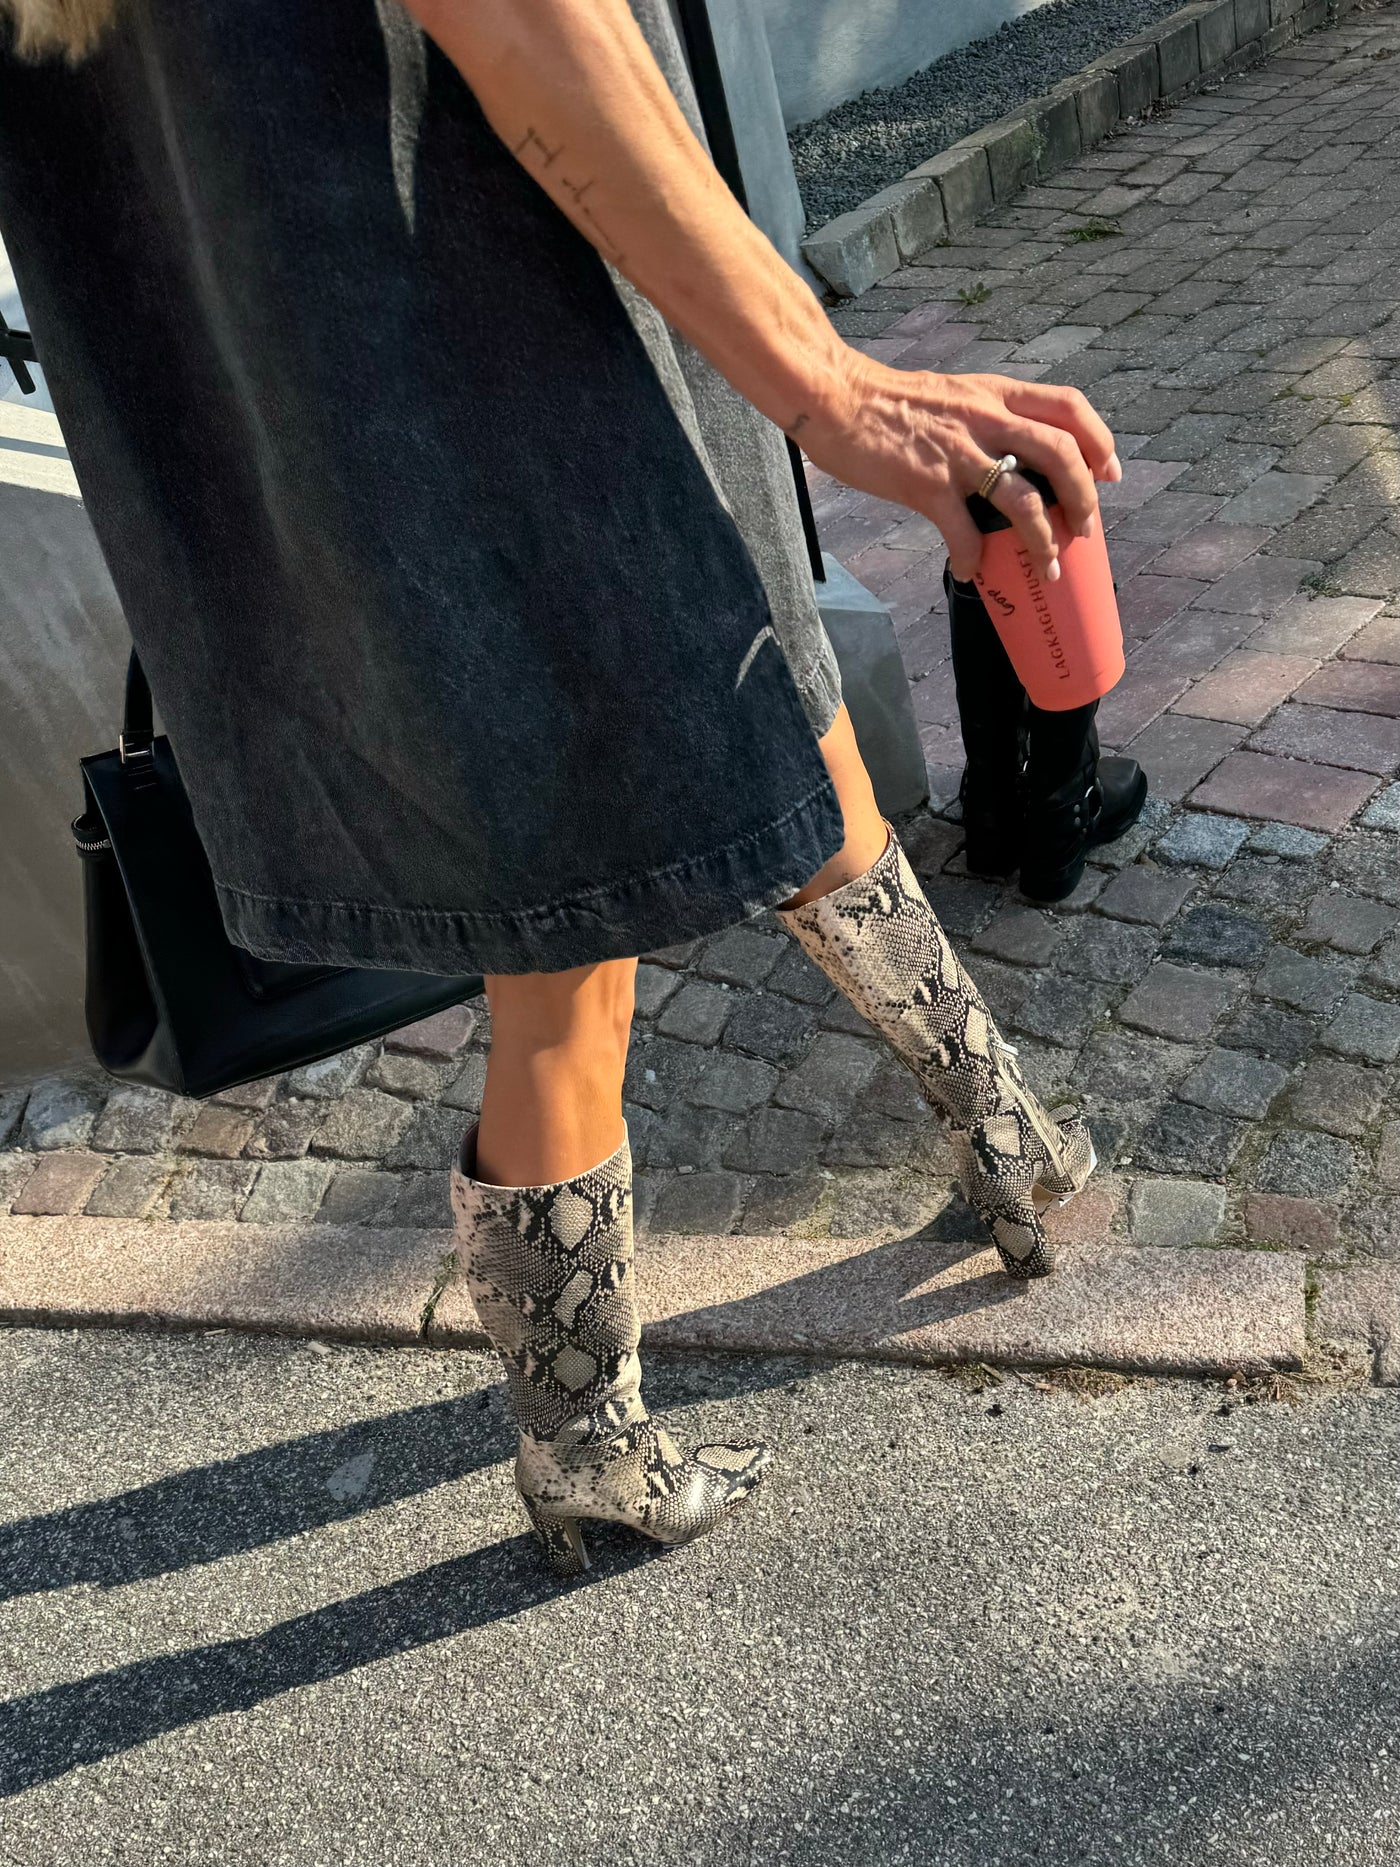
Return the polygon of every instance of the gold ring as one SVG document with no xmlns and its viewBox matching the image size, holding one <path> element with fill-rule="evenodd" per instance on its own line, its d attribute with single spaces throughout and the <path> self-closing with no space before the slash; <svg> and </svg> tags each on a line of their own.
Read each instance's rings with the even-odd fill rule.
<svg viewBox="0 0 1400 1867">
<path fill-rule="evenodd" d="M 1017 470 L 1019 464 L 1015 454 L 1006 454 L 996 461 L 984 476 L 977 490 L 980 497 L 987 499 L 1002 477 Z"/>
</svg>

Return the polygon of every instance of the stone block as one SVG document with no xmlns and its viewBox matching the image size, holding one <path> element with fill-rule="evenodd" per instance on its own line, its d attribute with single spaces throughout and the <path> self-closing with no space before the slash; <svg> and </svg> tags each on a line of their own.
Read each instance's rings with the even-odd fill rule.
<svg viewBox="0 0 1400 1867">
<path fill-rule="evenodd" d="M 1281 946 L 1273 949 L 1265 966 L 1253 985 L 1255 993 L 1303 1011 L 1325 1016 L 1337 1009 L 1347 992 L 1355 970 L 1338 963 L 1309 957 Z"/>
<path fill-rule="evenodd" d="M 1216 4 L 1204 8 L 1197 19 L 1200 70 L 1203 75 L 1212 73 L 1229 62 L 1240 44 L 1249 43 L 1237 37 L 1236 0 L 1216 0 Z M 1249 36 L 1259 37 L 1257 32 Z"/>
<path fill-rule="evenodd" d="M 333 1167 L 323 1162 L 303 1160 L 278 1160 L 263 1165 L 239 1216 L 245 1223 L 280 1224 L 309 1218 L 316 1213 L 333 1175 Z"/>
<path fill-rule="evenodd" d="M 1216 1112 L 1249 1119 L 1261 1119 L 1288 1081 L 1288 1070 L 1273 1062 L 1236 1049 L 1212 1049 L 1176 1092 L 1181 1100 Z"/>
<path fill-rule="evenodd" d="M 157 1153 L 168 1149 L 172 1144 L 179 1101 L 164 1092 L 144 1086 L 122 1084 L 112 1091 L 92 1136 L 92 1145 L 102 1151 L 112 1153 Z"/>
<path fill-rule="evenodd" d="M 1206 1174 L 1223 1176 L 1228 1170 L 1248 1131 L 1245 1122 L 1177 1100 L 1168 1103 L 1147 1123 L 1134 1145 L 1133 1160 L 1157 1172 L 1175 1175 Z"/>
<path fill-rule="evenodd" d="M 1313 1131 L 1288 1129 L 1276 1134 L 1249 1179 L 1256 1190 L 1293 1196 L 1326 1197 L 1344 1192 L 1355 1179 L 1359 1164 L 1355 1149 L 1344 1139 Z"/>
<path fill-rule="evenodd" d="M 1196 885 L 1196 877 L 1162 872 L 1148 864 L 1135 864 L 1125 869 L 1110 882 L 1096 904 L 1102 913 L 1118 919 L 1160 928 L 1174 918 Z"/>
<path fill-rule="evenodd" d="M 207 1221 L 237 1219 L 259 1168 L 250 1162 L 216 1159 L 200 1159 L 181 1164 L 170 1184 L 170 1218 L 177 1222 L 192 1220 Z"/>
<path fill-rule="evenodd" d="M 1357 771 L 1345 771 L 1292 758 L 1273 757 L 1253 750 L 1231 753 L 1192 795 L 1192 804 L 1249 818 L 1288 822 L 1318 831 L 1339 831 L 1365 803 L 1375 788 L 1375 779 Z"/>
<path fill-rule="evenodd" d="M 235 1159 L 242 1153 L 252 1136 L 256 1125 L 255 1116 L 247 1111 L 210 1104 L 201 1108 L 194 1121 L 180 1139 L 179 1146 L 182 1152 L 222 1159 Z"/>
<path fill-rule="evenodd" d="M 1388 904 L 1351 896 L 1329 889 L 1314 897 L 1300 932 L 1302 938 L 1322 941 L 1340 951 L 1358 955 L 1371 954 L 1400 922 L 1400 909 Z"/>
<path fill-rule="evenodd" d="M 422 1106 L 413 1111 L 409 1124 L 385 1156 L 385 1164 L 392 1170 L 438 1171 L 451 1169 L 457 1164 L 466 1122 L 461 1111 L 455 1108 Z"/>
<path fill-rule="evenodd" d="M 899 258 L 906 263 L 914 262 L 946 238 L 947 226 L 941 193 L 935 180 L 931 176 L 910 174 L 874 194 L 862 204 L 863 208 L 889 214 Z"/>
<path fill-rule="evenodd" d="M 1291 702 L 1284 704 L 1249 742 L 1251 750 L 1379 775 L 1391 775 L 1400 763 L 1400 720 Z"/>
<path fill-rule="evenodd" d="M 1207 1182 L 1179 1179 L 1139 1179 L 1131 1189 L 1129 1204 L 1131 1234 L 1135 1244 L 1175 1248 L 1212 1243 L 1216 1238 L 1224 1218 L 1226 1195 L 1224 1187 Z"/>
<path fill-rule="evenodd" d="M 1283 606 L 1251 639 L 1250 647 L 1258 651 L 1320 659 L 1337 653 L 1373 620 L 1383 606 L 1380 600 L 1347 596 L 1332 598 L 1300 595 Z"/>
<path fill-rule="evenodd" d="M 657 1022 L 657 1028 L 661 1035 L 699 1045 L 711 1045 L 719 1040 L 739 1000 L 721 985 L 692 979 L 684 983 L 678 993 L 669 1001 Z"/>
<path fill-rule="evenodd" d="M 974 950 L 990 953 L 1013 964 L 1039 966 L 1048 963 L 1065 931 L 1042 910 L 1013 903 L 1001 909 L 973 942 Z"/>
<path fill-rule="evenodd" d="M 1234 0 L 1236 47 L 1243 48 L 1261 40 L 1272 24 L 1269 0 Z"/>
<path fill-rule="evenodd" d="M 1328 846 L 1328 838 L 1292 825 L 1277 823 L 1266 823 L 1254 831 L 1250 838 L 1250 851 L 1298 860 L 1310 861 L 1322 854 Z"/>
<path fill-rule="evenodd" d="M 1033 977 L 1012 1021 L 1017 1029 L 1059 1045 L 1076 1045 L 1086 1040 L 1101 1020 L 1109 1005 L 1111 994 L 1105 986 L 1050 974 Z"/>
<path fill-rule="evenodd" d="M 162 1194 L 174 1169 L 174 1162 L 165 1158 L 141 1156 L 123 1159 L 112 1163 L 94 1189 L 83 1209 L 88 1216 L 139 1219 L 148 1215 Z"/>
<path fill-rule="evenodd" d="M 11 1209 L 15 1215 L 43 1216 L 79 1213 L 109 1164 L 102 1157 L 82 1151 L 53 1150 L 44 1154 L 13 1198 Z"/>
<path fill-rule="evenodd" d="M 1255 999 L 1249 1001 L 1221 1027 L 1217 1034 L 1217 1042 L 1230 1047 L 1253 1051 L 1269 1057 L 1291 1069 L 1307 1054 L 1316 1040 L 1319 1025 L 1315 1019 Z"/>
<path fill-rule="evenodd" d="M 292 1071 L 284 1080 L 285 1093 L 293 1097 L 332 1100 L 339 1099 L 361 1081 L 376 1053 L 374 1045 L 365 1045 Z"/>
<path fill-rule="evenodd" d="M 36 1082 L 30 1090 L 20 1131 L 22 1147 L 39 1150 L 65 1150 L 86 1147 L 90 1142 L 108 1091 L 85 1079 L 54 1076 Z"/>
<path fill-rule="evenodd" d="M 1237 999 L 1242 987 L 1235 980 L 1191 970 L 1163 961 L 1154 966 L 1119 1009 L 1119 1021 L 1165 1037 L 1186 1041 L 1202 1041 L 1209 1038 L 1215 1026 Z"/>
<path fill-rule="evenodd" d="M 802 243 L 802 254 L 810 266 L 841 297 L 857 297 L 899 267 L 901 259 L 889 205 L 873 208 L 863 205 L 826 223 Z"/>
<path fill-rule="evenodd" d="M 674 1176 L 658 1184 L 650 1213 L 648 1230 L 653 1233 L 702 1234 L 727 1234 L 732 1230 L 738 1218 L 749 1183 L 737 1173 L 714 1171 Z"/>
<path fill-rule="evenodd" d="M 1239 744 L 1244 732 L 1232 723 L 1195 719 L 1179 714 L 1162 714 L 1135 737 L 1127 749 L 1143 764 L 1156 797 L 1179 802 Z"/>
<path fill-rule="evenodd" d="M 412 1106 L 375 1089 L 358 1088 L 351 1090 L 332 1107 L 312 1143 L 314 1153 L 352 1160 L 379 1160 L 386 1154 L 406 1129 L 414 1114 Z"/>
<path fill-rule="evenodd" d="M 1171 98 L 1186 90 L 1198 80 L 1201 67 L 1196 9 L 1186 8 L 1173 15 L 1155 29 L 1160 75 L 1160 97 Z"/>
<path fill-rule="evenodd" d="M 919 1131 L 909 1124 L 866 1110 L 857 1110 L 838 1125 L 822 1151 L 821 1159 L 827 1167 L 858 1168 L 876 1167 L 890 1170 L 902 1168 L 913 1161 L 921 1171 L 927 1171 L 927 1152 Z"/>
<path fill-rule="evenodd" d="M 642 961 L 637 968 L 634 1004 L 636 1015 L 642 1018 L 655 1018 L 667 1001 L 679 987 L 681 980 L 675 972 Z"/>
<path fill-rule="evenodd" d="M 1336 1057 L 1322 1056 L 1310 1061 L 1289 1099 L 1290 1116 L 1298 1125 L 1350 1138 L 1358 1138 L 1365 1134 L 1381 1108 L 1385 1085 L 1379 1072 L 1342 1061 Z"/>
<path fill-rule="evenodd" d="M 814 1021 L 812 1011 L 772 992 L 744 995 L 728 1025 L 725 1034 L 725 1048 L 735 1049 L 779 1065 L 791 1064 L 805 1050 L 813 1035 Z"/>
<path fill-rule="evenodd" d="M 811 1220 L 829 1191 L 830 1180 L 818 1171 L 798 1174 L 762 1175 L 751 1180 L 739 1229 L 746 1233 L 758 1235 L 787 1232 L 790 1228 L 803 1229 Z"/>
<path fill-rule="evenodd" d="M 450 1174 L 446 1172 L 415 1172 L 404 1176 L 399 1188 L 398 1200 L 392 1219 L 392 1226 L 419 1230 L 442 1230 L 452 1225 Z"/>
<path fill-rule="evenodd" d="M 782 957 L 767 981 L 768 990 L 780 994 L 801 1004 L 818 1007 L 827 1003 L 834 995 L 835 989 L 827 978 L 795 942 L 789 942 L 787 953 Z"/>
<path fill-rule="evenodd" d="M 794 1109 L 764 1108 L 751 1117 L 741 1132 L 731 1135 L 722 1157 L 724 1166 L 745 1173 L 789 1173 L 811 1168 L 816 1162 L 823 1138 L 823 1126 L 808 1114 Z"/>
<path fill-rule="evenodd" d="M 1071 976 L 1119 984 L 1135 984 L 1152 964 L 1158 937 L 1153 929 L 1109 919 L 1087 917 L 1072 928 L 1058 957 L 1059 968 Z"/>
<path fill-rule="evenodd" d="M 922 163 L 909 173 L 916 177 L 930 176 L 937 184 L 942 199 L 946 224 L 950 233 L 963 233 L 992 211 L 995 204 L 990 167 L 985 148 L 974 143 L 960 142 Z"/>
<path fill-rule="evenodd" d="M 1270 948 L 1271 934 L 1263 922 L 1229 907 L 1208 903 L 1188 912 L 1167 937 L 1162 948 L 1163 956 L 1197 965 L 1250 970 L 1263 962 Z"/>
<path fill-rule="evenodd" d="M 1361 994 L 1353 994 L 1346 1000 L 1341 1009 L 1323 1032 L 1321 1041 L 1329 1050 L 1374 1063 L 1394 1063 L 1400 1055 L 1400 1005 L 1379 1001 Z"/>
<path fill-rule="evenodd" d="M 737 1120 L 729 1112 L 681 1104 L 659 1112 L 642 1151 L 647 1165 L 655 1167 L 713 1168 L 720 1164 L 722 1154 L 736 1132 Z"/>
<path fill-rule="evenodd" d="M 487 1071 L 487 1055 L 481 1052 L 470 1052 L 448 1088 L 441 1093 L 439 1100 L 442 1105 L 456 1108 L 473 1116 L 479 1112 Z"/>
<path fill-rule="evenodd" d="M 0 1149 L 8 1148 L 18 1134 L 29 1092 L 26 1087 L 13 1087 L 8 1089 L 0 1089 Z"/>
<path fill-rule="evenodd" d="M 210 1098 L 215 1105 L 233 1107 L 254 1111 L 264 1111 L 274 1100 L 280 1084 L 280 1078 L 264 1078 L 247 1084 L 237 1085 Z"/>
<path fill-rule="evenodd" d="M 1135 1103 L 1141 1100 L 1149 1089 L 1166 1090 L 1174 1086 L 1199 1060 L 1200 1050 L 1127 1031 L 1113 1030 L 1097 1034 L 1084 1049 L 1071 1075 L 1075 1088 L 1116 1102 Z"/>
<path fill-rule="evenodd" d="M 1376 796 L 1359 819 L 1361 827 L 1389 831 L 1400 831 L 1400 785 L 1392 784 Z"/>
<path fill-rule="evenodd" d="M 298 1159 L 303 1157 L 326 1115 L 327 1106 L 324 1102 L 308 1099 L 279 1101 L 267 1110 L 244 1150 L 250 1158 L 269 1160 L 278 1159 Z"/>
<path fill-rule="evenodd" d="M 1328 1255 L 1335 1250 L 1338 1240 L 1338 1218 L 1336 1206 L 1326 1201 L 1275 1194 L 1249 1193 L 1244 1200 L 1244 1217 L 1247 1236 L 1252 1240 L 1320 1256 Z"/>
<path fill-rule="evenodd" d="M 1115 70 L 1099 65 L 1084 71 L 1076 78 L 1068 80 L 1063 88 L 1073 93 L 1077 110 L 1081 148 L 1085 151 L 1092 150 L 1114 132 L 1122 114 L 1118 78 Z"/>
<path fill-rule="evenodd" d="M 1200 680 L 1174 706 L 1176 710 L 1194 716 L 1256 726 L 1305 682 L 1314 664 L 1301 657 L 1269 655 L 1240 650 Z"/>
<path fill-rule="evenodd" d="M 753 989 L 763 985 L 792 945 L 790 938 L 780 933 L 764 933 L 747 926 L 737 926 L 724 931 L 707 942 L 700 953 L 696 970 L 705 978 L 738 987 Z M 664 972 L 659 975 L 663 980 L 672 977 Z"/>
<path fill-rule="evenodd" d="M 883 1057 L 877 1040 L 824 1031 L 816 1036 L 801 1063 L 782 1080 L 774 1095 L 779 1106 L 808 1112 L 828 1129 L 847 1115 Z"/>
<path fill-rule="evenodd" d="M 1155 39 L 1144 37 L 1127 43 L 1095 59 L 1087 69 L 1087 75 L 1102 73 L 1112 76 L 1118 96 L 1119 119 L 1139 117 L 1145 114 L 1162 92 L 1160 63 Z"/>
<path fill-rule="evenodd" d="M 398 1176 L 370 1169 L 342 1168 L 335 1171 L 315 1216 L 318 1222 L 342 1225 L 379 1225 L 387 1222 L 398 1201 L 401 1183 Z"/>
<path fill-rule="evenodd" d="M 458 1067 L 455 1061 L 431 1058 L 422 1054 L 387 1050 L 374 1061 L 365 1078 L 367 1085 L 410 1100 L 421 1101 L 436 1100 L 455 1077 Z"/>
<path fill-rule="evenodd" d="M 441 1061 L 450 1061 L 456 1058 L 470 1041 L 478 1026 L 477 1012 L 473 1005 L 464 1003 L 449 1007 L 392 1034 L 386 1041 L 385 1049 Z"/>
<path fill-rule="evenodd" d="M 1078 85 L 1072 81 L 1057 86 L 1025 107 L 1037 139 L 1037 175 L 1043 177 L 1052 174 L 1077 160 L 1083 149 L 1077 100 Z"/>
<path fill-rule="evenodd" d="M 629 1050 L 624 1081 L 624 1094 L 627 1099 L 648 1108 L 663 1109 L 687 1097 L 707 1060 L 708 1052 L 664 1037 L 634 1038 Z"/>
<path fill-rule="evenodd" d="M 1238 852 L 1249 835 L 1249 825 L 1236 819 L 1202 812 L 1187 812 L 1178 818 L 1166 834 L 1157 841 L 1154 853 L 1160 859 L 1171 863 L 1219 870 L 1225 868 Z"/>
<path fill-rule="evenodd" d="M 844 701 L 881 811 L 890 818 L 919 807 L 929 797 L 927 769 L 906 673 L 890 610 L 829 554 L 824 554 L 825 582 L 817 586 L 817 605 L 840 668 Z"/>
<path fill-rule="evenodd" d="M 727 1050 L 710 1054 L 691 1093 L 693 1101 L 700 1106 L 726 1110 L 732 1113 L 745 1113 L 767 1101 L 780 1080 L 780 1072 L 769 1063 Z"/>
<path fill-rule="evenodd" d="M 1040 142 L 1033 122 L 1026 110 L 1009 114 L 963 140 L 967 144 L 981 148 L 986 152 L 994 198 L 998 204 L 1008 203 L 1035 179 Z"/>
</svg>

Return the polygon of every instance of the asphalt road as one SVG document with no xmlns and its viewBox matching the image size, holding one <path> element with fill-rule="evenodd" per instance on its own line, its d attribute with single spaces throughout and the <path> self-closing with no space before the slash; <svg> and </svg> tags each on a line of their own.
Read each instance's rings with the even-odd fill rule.
<svg viewBox="0 0 1400 1867">
<path fill-rule="evenodd" d="M 1400 1542 L 1396 1509 L 1400 1392 L 1363 1391 L 1248 1404 L 1216 1387 L 1139 1382 L 1092 1401 L 1007 1379 L 981 1392 L 925 1369 L 738 1361 L 658 1365 L 651 1386 L 678 1429 L 713 1438 L 753 1429 L 779 1444 L 778 1473 L 746 1523 L 677 1556 L 644 1559 L 626 1539 L 601 1543 L 596 1580 L 560 1589 L 537 1570 L 510 1495 L 507 1429 L 492 1366 L 478 1357 L 213 1337 L 13 1332 L 0 1336 L 0 1860 L 16 1863 L 321 1863 L 608 1867 L 615 1863 L 1074 1863 L 1379 1867 L 1400 1853 Z"/>
</svg>

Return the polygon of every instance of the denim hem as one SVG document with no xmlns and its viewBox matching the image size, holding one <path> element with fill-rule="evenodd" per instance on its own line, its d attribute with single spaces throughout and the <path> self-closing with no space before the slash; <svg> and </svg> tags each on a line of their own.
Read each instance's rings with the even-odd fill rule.
<svg viewBox="0 0 1400 1867">
<path fill-rule="evenodd" d="M 235 944 L 262 958 L 287 962 L 453 974 L 546 972 L 646 953 L 721 930 L 779 903 L 801 889 L 843 844 L 845 827 L 833 786 L 827 779 L 771 823 L 697 857 L 547 903 L 498 912 L 419 908 L 264 896 L 220 882 L 216 887 L 227 932 Z"/>
</svg>

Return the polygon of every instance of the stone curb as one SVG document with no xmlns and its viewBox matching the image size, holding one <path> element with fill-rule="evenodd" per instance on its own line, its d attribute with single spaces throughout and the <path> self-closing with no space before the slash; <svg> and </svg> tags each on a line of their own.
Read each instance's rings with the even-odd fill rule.
<svg viewBox="0 0 1400 1867">
<path fill-rule="evenodd" d="M 1224 1249 L 1182 1250 L 1100 1244 L 1062 1246 L 1060 1274 L 1044 1283 L 1016 1286 L 1002 1276 L 993 1252 L 903 1237 L 890 1242 L 684 1236 L 651 1236 L 638 1247 L 645 1339 L 656 1346 L 695 1351 L 798 1354 L 939 1364 L 985 1362 L 1032 1367 L 1077 1364 L 1159 1374 L 1210 1375 L 1298 1368 L 1305 1351 L 1304 1260 L 1297 1254 Z M 480 1346 L 484 1340 L 462 1283 L 451 1278 L 451 1233 L 425 1230 L 22 1218 L 0 1220 L 0 1322 L 12 1325 L 220 1328 L 402 1344 L 428 1340 L 437 1345 Z"/>
<path fill-rule="evenodd" d="M 1155 104 L 1176 102 L 1207 84 L 1228 77 L 1279 51 L 1292 41 L 1351 12 L 1359 0 L 1197 0 L 1095 60 L 1074 77 L 932 157 L 855 208 L 823 225 L 802 243 L 807 262 L 840 297 L 856 297 L 900 267 L 921 257 L 948 235 L 960 233 L 1031 184 L 1063 168 Z"/>
<path fill-rule="evenodd" d="M 1324 1268 L 1314 1273 L 1317 1299 L 1312 1332 L 1319 1342 L 1358 1354 L 1369 1366 L 1370 1375 L 1379 1386 L 1400 1386 L 1400 1263 L 1366 1263 Z"/>
</svg>

